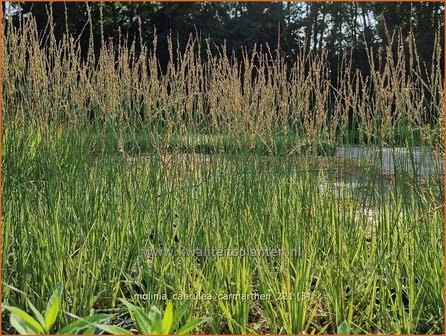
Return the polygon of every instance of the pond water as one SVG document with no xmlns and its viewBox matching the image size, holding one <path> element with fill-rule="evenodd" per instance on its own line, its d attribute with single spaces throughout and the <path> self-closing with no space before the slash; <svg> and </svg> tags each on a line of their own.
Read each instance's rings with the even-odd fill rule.
<svg viewBox="0 0 446 336">
<path fill-rule="evenodd" d="M 367 200 L 373 198 L 377 201 L 387 198 L 395 185 L 396 177 L 409 181 L 412 185 L 416 184 L 421 187 L 436 191 L 438 204 L 444 204 L 444 197 L 442 190 L 444 175 L 444 154 L 435 155 L 431 148 L 423 147 L 415 147 L 410 149 L 402 147 L 390 148 L 378 148 L 354 146 L 337 147 L 334 155 L 337 159 L 350 164 L 342 166 L 343 172 L 333 181 L 329 182 L 322 180 L 319 187 L 321 191 L 331 188 L 341 196 L 344 190 L 353 191 L 357 197 L 366 201 L 363 210 L 363 215 L 371 219 L 376 217 L 375 209 Z M 371 207 L 366 206 L 367 202 Z"/>
<path fill-rule="evenodd" d="M 425 147 L 414 147 L 410 149 L 402 147 L 386 148 L 376 148 L 360 146 L 344 146 L 336 148 L 335 156 L 340 158 L 358 160 L 371 164 L 383 174 L 394 174 L 394 172 L 406 172 L 410 174 L 414 174 L 423 176 L 430 175 L 444 175 L 444 154 L 435 155 L 431 148 Z"/>
</svg>

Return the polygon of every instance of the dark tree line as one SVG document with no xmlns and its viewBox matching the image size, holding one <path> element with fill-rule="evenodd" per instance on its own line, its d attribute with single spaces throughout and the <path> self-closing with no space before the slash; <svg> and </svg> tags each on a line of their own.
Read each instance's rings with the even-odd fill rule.
<svg viewBox="0 0 446 336">
<path fill-rule="evenodd" d="M 435 33 L 444 34 L 444 6 L 442 2 L 388 2 L 384 3 L 342 2 L 309 2 L 305 3 L 293 2 L 184 2 L 144 2 L 83 3 L 85 2 L 52 3 L 51 7 L 46 3 L 11 3 L 7 5 L 3 2 L 5 17 L 13 18 L 15 24 L 19 24 L 20 16 L 35 15 L 39 32 L 43 34 L 48 27 L 48 13 L 52 12 L 55 37 L 60 40 L 65 32 L 73 36 L 81 35 L 82 48 L 85 52 L 88 48 L 91 31 L 93 35 L 96 56 L 99 52 L 101 38 L 114 41 L 126 37 L 138 43 L 141 37 L 144 43 L 151 44 L 155 31 L 158 37 L 158 54 L 161 64 L 166 64 L 168 59 L 167 42 L 168 36 L 172 35 L 175 42 L 184 47 L 190 35 L 198 33 L 202 38 L 211 38 L 212 44 L 220 46 L 226 42 L 227 52 L 241 53 L 241 45 L 251 48 L 255 43 L 269 46 L 273 52 L 278 46 L 282 55 L 291 61 L 303 46 L 309 51 L 315 52 L 328 51 L 332 69 L 337 69 L 338 62 L 343 53 L 352 52 L 354 66 L 359 68 L 367 74 L 369 70 L 365 46 L 372 47 L 376 50 L 385 45 L 389 36 L 400 30 L 405 37 L 411 30 L 415 36 L 420 57 L 428 65 L 432 56 Z M 87 24 L 90 14 L 92 27 Z M 441 38 L 442 47 L 445 39 Z"/>
</svg>

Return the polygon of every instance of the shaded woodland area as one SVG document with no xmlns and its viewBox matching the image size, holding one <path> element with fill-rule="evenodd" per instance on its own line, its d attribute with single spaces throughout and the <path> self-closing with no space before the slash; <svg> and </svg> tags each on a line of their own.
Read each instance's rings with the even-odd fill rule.
<svg viewBox="0 0 446 336">
<path fill-rule="evenodd" d="M 442 2 L 406 2 L 384 3 L 334 2 L 319 3 L 315 2 L 300 3 L 296 2 L 226 2 L 222 3 L 210 2 L 189 2 L 185 3 L 173 2 L 159 3 L 155 2 L 135 3 L 130 2 L 92 3 L 77 2 L 71 3 L 36 3 L 27 2 L 21 3 L 2 4 L 7 18 L 13 17 L 16 25 L 20 25 L 20 16 L 27 16 L 31 13 L 35 16 L 40 34 L 44 35 L 45 31 L 49 29 L 48 18 L 51 10 L 54 24 L 52 28 L 56 38 L 60 40 L 64 33 L 81 38 L 82 52 L 86 54 L 90 44 L 90 35 L 93 34 L 95 55 L 99 55 L 101 40 L 108 41 L 128 38 L 136 43 L 137 50 L 141 39 L 150 46 L 153 42 L 155 31 L 157 36 L 157 55 L 162 69 L 167 64 L 169 57 L 167 43 L 169 34 L 180 48 L 184 48 L 191 34 L 199 34 L 204 46 L 206 38 L 210 38 L 211 44 L 219 47 L 225 44 L 229 54 L 233 51 L 240 56 L 244 45 L 251 51 L 255 43 L 264 46 L 268 45 L 273 53 L 277 50 L 279 39 L 279 51 L 291 63 L 304 45 L 306 51 L 318 52 L 327 51 L 333 73 L 338 69 L 340 60 L 345 53 L 350 53 L 353 66 L 359 68 L 364 75 L 370 72 L 366 54 L 366 46 L 375 50 L 385 49 L 388 37 L 399 30 L 405 37 L 411 30 L 414 34 L 420 58 L 429 66 L 432 55 L 435 33 L 444 34 L 444 6 Z M 444 40 L 440 39 L 443 51 Z M 379 52 L 374 56 L 378 58 Z"/>
</svg>

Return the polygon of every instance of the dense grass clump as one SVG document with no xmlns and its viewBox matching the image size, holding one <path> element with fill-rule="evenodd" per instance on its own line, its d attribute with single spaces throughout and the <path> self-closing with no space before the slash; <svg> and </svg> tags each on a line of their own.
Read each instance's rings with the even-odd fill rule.
<svg viewBox="0 0 446 336">
<path fill-rule="evenodd" d="M 159 71 L 155 52 L 141 45 L 141 53 L 136 56 L 134 43 L 103 43 L 99 59 L 81 59 L 78 41 L 67 36 L 61 41 L 39 39 L 33 18 L 28 18 L 17 31 L 6 24 L 3 35 L 2 222 L 2 261 L 3 301 L 26 309 L 28 296 L 42 312 L 50 294 L 63 282 L 65 292 L 61 308 L 80 316 L 112 309 L 125 310 L 121 298 L 148 309 L 154 304 L 163 308 L 170 299 L 176 308 L 189 299 L 182 323 L 204 315 L 210 319 L 198 329 L 203 333 L 335 333 L 345 320 L 354 333 L 440 333 L 444 328 L 444 194 L 443 173 L 444 137 L 443 84 L 438 38 L 430 70 L 419 63 L 413 37 L 392 36 L 386 55 L 376 65 L 369 54 L 373 71 L 369 78 L 352 69 L 347 56 L 336 84 L 327 71 L 327 57 L 303 50 L 290 69 L 279 54 L 259 48 L 239 60 L 209 49 L 206 60 L 201 58 L 202 41 L 193 37 L 183 51 L 170 49 L 172 57 L 165 74 Z M 369 154 L 355 158 L 337 155 L 340 145 L 348 150 L 354 144 Z M 428 173 L 419 167 L 418 149 L 431 164 Z M 392 159 L 391 171 L 384 169 L 388 150 Z M 71 319 L 66 315 L 60 315 L 60 327 Z"/>
</svg>

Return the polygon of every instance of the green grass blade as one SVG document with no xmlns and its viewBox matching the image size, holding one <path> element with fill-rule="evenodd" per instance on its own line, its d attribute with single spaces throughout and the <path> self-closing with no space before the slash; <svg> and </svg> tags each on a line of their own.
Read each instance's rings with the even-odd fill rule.
<svg viewBox="0 0 446 336">
<path fill-rule="evenodd" d="M 177 334 L 182 335 L 186 334 L 191 330 L 199 325 L 204 323 L 208 321 L 208 318 L 203 317 L 191 321 L 178 330 Z"/>
<path fill-rule="evenodd" d="M 173 316 L 173 324 L 171 328 L 171 330 L 175 330 L 178 326 L 181 321 L 182 318 L 186 312 L 189 306 L 189 301 L 185 301 L 185 302 L 181 304 L 179 308 L 177 309 L 176 310 Z"/>
<path fill-rule="evenodd" d="M 27 302 L 31 310 L 33 311 L 34 315 L 37 319 L 41 326 L 43 326 L 45 325 L 45 321 L 43 315 L 38 310 L 32 303 L 28 298 L 27 301 Z"/>
<path fill-rule="evenodd" d="M 133 333 L 123 328 L 111 325 L 101 324 L 96 323 L 92 323 L 93 326 L 104 331 L 113 335 L 132 335 Z"/>
<path fill-rule="evenodd" d="M 173 305 L 171 301 L 167 302 L 166 309 L 165 308 L 162 324 L 162 334 L 169 334 L 170 331 L 173 323 Z"/>
</svg>

